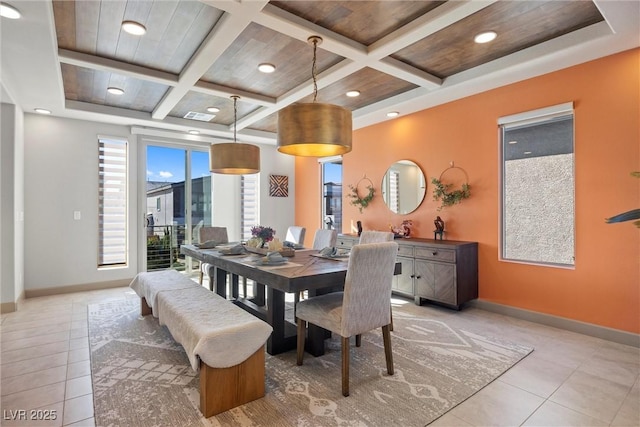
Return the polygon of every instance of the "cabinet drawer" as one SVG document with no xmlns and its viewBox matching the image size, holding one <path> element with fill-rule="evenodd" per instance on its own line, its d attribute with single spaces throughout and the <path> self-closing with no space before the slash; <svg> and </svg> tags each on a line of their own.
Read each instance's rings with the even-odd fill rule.
<svg viewBox="0 0 640 427">
<path fill-rule="evenodd" d="M 349 238 L 338 238 L 336 242 L 336 246 L 338 247 L 347 248 L 351 248 L 354 244 L 354 240 Z"/>
<path fill-rule="evenodd" d="M 409 245 L 399 245 L 398 250 L 398 256 L 414 257 L 414 247 Z"/>
<path fill-rule="evenodd" d="M 437 260 L 447 262 L 456 262 L 455 250 L 449 249 L 442 249 L 434 247 L 415 247 L 415 257 L 418 258 Z"/>
</svg>

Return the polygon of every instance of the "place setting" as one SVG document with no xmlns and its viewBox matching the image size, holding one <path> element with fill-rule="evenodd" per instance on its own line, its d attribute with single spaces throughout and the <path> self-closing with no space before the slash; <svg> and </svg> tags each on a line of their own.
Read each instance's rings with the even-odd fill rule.
<svg viewBox="0 0 640 427">
<path fill-rule="evenodd" d="M 325 247 L 318 252 L 310 255 L 315 257 L 328 259 L 340 261 L 348 261 L 350 254 L 350 250 L 334 247 Z"/>
</svg>

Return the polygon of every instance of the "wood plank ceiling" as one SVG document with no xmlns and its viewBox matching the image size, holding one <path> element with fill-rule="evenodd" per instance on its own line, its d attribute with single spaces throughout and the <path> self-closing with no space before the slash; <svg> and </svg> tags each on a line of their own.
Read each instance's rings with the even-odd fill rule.
<svg viewBox="0 0 640 427">
<path fill-rule="evenodd" d="M 544 0 L 468 2 L 422 1 L 267 1 L 238 2 L 221 0 L 194 1 L 150 0 L 119 0 L 85 1 L 53 0 L 53 7 L 65 97 L 80 104 L 114 107 L 113 112 L 129 111 L 149 113 L 155 120 L 187 121 L 183 117 L 190 112 L 207 114 L 208 106 L 221 109 L 205 125 L 230 127 L 233 123 L 233 103 L 228 96 L 238 94 L 238 129 L 275 132 L 277 111 L 293 102 L 312 102 L 311 68 L 313 49 L 305 40 L 310 35 L 318 34 L 325 38 L 317 53 L 318 101 L 341 105 L 354 111 L 421 87 L 435 91 L 448 78 L 495 60 L 602 21 L 603 17 L 591 1 Z M 148 29 L 144 36 L 134 36 L 123 31 L 120 24 L 127 19 L 140 22 Z M 473 38 L 476 34 L 488 30 L 498 33 L 497 40 L 486 44 L 475 44 Z M 261 62 L 276 65 L 275 73 L 263 74 L 256 68 Z M 126 92 L 120 96 L 108 94 L 107 87 L 118 87 Z M 349 90 L 360 90 L 360 96 L 352 98 L 344 95 Z"/>
</svg>

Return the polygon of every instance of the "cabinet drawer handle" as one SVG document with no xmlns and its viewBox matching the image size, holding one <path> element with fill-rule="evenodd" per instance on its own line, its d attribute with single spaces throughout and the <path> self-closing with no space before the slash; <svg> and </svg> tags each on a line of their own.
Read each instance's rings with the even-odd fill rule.
<svg viewBox="0 0 640 427">
<path fill-rule="evenodd" d="M 419 276 L 416 276 L 416 279 L 421 279 L 421 278 L 420 274 Z"/>
<path fill-rule="evenodd" d="M 433 254 L 431 255 L 435 256 L 439 253 L 436 251 L 435 251 L 431 253 Z"/>
<path fill-rule="evenodd" d="M 411 278 L 415 278 L 415 275 L 410 275 Z"/>
</svg>

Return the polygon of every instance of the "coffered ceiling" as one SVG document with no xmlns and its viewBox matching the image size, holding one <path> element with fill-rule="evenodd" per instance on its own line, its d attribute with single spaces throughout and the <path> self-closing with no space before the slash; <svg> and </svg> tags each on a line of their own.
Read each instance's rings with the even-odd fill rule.
<svg viewBox="0 0 640 427">
<path fill-rule="evenodd" d="M 337 104 L 352 110 L 355 128 L 387 120 L 389 110 L 406 114 L 496 87 L 607 55 L 640 45 L 640 8 L 637 1 L 315 1 L 213 0 L 191 1 L 160 0 L 46 1 L 8 1 L 21 11 L 24 19 L 13 21 L 2 19 L 2 71 L 4 90 L 28 112 L 37 107 L 49 108 L 55 115 L 183 132 L 192 129 L 216 138 L 230 138 L 233 124 L 233 103 L 229 96 L 238 94 L 238 135 L 246 141 L 274 142 L 278 110 L 294 102 L 313 101 L 312 61 L 313 49 L 306 39 L 313 34 L 324 38 L 317 51 L 317 101 Z M 122 21 L 142 22 L 148 32 L 140 37 L 122 31 Z M 498 33 L 495 41 L 477 45 L 473 37 L 486 30 Z M 257 69 L 260 63 L 274 64 L 276 71 L 267 75 Z M 107 87 L 124 89 L 124 95 L 108 94 Z M 220 109 L 213 117 L 204 116 L 210 106 Z M 346 97 L 346 91 L 359 90 L 359 97 Z"/>
</svg>

